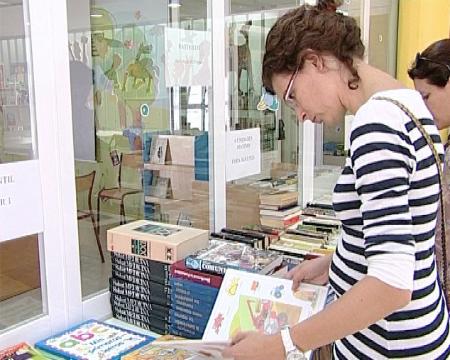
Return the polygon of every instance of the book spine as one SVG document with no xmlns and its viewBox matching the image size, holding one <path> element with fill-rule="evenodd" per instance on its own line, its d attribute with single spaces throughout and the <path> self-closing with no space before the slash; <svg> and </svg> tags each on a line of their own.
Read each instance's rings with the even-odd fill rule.
<svg viewBox="0 0 450 360">
<path fill-rule="evenodd" d="M 220 288 L 223 278 L 215 275 L 204 273 L 199 273 L 191 269 L 184 268 L 171 267 L 171 274 L 172 278 L 176 278 L 185 279 L 200 284 L 210 286 L 214 288 Z"/>
<path fill-rule="evenodd" d="M 207 260 L 199 259 L 195 257 L 191 256 L 189 256 L 185 259 L 185 263 L 186 267 L 195 270 L 200 271 L 204 271 L 215 274 L 221 275 L 224 276 L 226 271 L 229 267 L 228 266 L 216 263 L 211 262 Z"/>
</svg>

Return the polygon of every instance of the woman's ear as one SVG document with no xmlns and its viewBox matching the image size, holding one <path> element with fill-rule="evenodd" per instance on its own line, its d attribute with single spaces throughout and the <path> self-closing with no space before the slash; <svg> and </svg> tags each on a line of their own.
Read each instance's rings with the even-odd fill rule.
<svg viewBox="0 0 450 360">
<path fill-rule="evenodd" d="M 315 67 L 317 71 L 322 72 L 326 69 L 325 68 L 324 58 L 320 55 L 315 52 L 313 52 L 311 51 L 305 55 L 305 61 L 310 63 L 313 67 Z"/>
</svg>

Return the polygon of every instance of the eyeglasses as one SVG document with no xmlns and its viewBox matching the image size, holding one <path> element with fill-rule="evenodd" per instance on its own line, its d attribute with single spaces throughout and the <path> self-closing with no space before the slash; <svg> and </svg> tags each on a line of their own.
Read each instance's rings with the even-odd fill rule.
<svg viewBox="0 0 450 360">
<path fill-rule="evenodd" d="M 300 68 L 300 66 L 298 66 L 296 70 L 292 75 L 288 83 L 286 90 L 284 94 L 283 99 L 285 102 L 291 109 L 295 111 L 297 107 L 297 103 L 296 103 L 295 99 L 291 98 L 290 94 L 292 90 L 293 84 L 299 72 Z"/>
<path fill-rule="evenodd" d="M 421 54 L 419 53 L 417 53 L 415 58 L 414 67 L 414 68 L 418 68 L 420 62 L 423 61 L 428 62 L 442 66 L 444 66 L 450 73 L 450 65 L 437 61 L 421 56 Z"/>
</svg>

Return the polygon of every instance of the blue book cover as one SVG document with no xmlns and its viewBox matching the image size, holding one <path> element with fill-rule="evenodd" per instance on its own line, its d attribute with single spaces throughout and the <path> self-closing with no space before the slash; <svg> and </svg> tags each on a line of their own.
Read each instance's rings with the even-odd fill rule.
<svg viewBox="0 0 450 360">
<path fill-rule="evenodd" d="M 176 278 L 171 278 L 170 283 L 172 290 L 179 289 L 183 292 L 189 293 L 192 295 L 197 294 L 202 297 L 203 295 L 215 298 L 217 296 L 219 289 L 204 285 L 200 284 L 187 280 Z"/>
<path fill-rule="evenodd" d="M 36 348 L 40 349 L 51 355 L 55 355 L 64 359 L 85 360 L 113 360 L 120 359 L 123 355 L 136 349 L 153 340 L 154 338 L 112 325 L 93 320 L 89 320 L 44 340 L 40 341 L 35 344 Z"/>
</svg>

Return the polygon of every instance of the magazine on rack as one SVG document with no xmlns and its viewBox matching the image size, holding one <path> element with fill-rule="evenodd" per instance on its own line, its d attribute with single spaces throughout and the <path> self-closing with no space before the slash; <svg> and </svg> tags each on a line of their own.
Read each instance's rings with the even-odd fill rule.
<svg viewBox="0 0 450 360">
<path fill-rule="evenodd" d="M 322 309 L 325 305 L 329 290 L 329 286 L 321 286 L 302 283 L 296 292 L 291 291 L 292 281 L 233 269 L 229 269 L 226 273 L 212 312 L 206 327 L 202 340 L 193 340 L 186 342 L 166 342 L 164 346 L 180 348 L 197 351 L 202 348 L 206 354 L 209 351 L 220 358 L 220 352 L 228 345 L 228 341 L 240 331 L 256 331 L 266 334 L 275 334 L 287 325 L 292 326 L 308 318 Z"/>
</svg>

